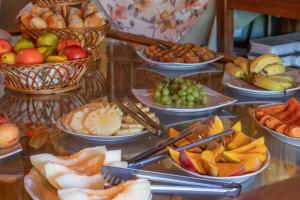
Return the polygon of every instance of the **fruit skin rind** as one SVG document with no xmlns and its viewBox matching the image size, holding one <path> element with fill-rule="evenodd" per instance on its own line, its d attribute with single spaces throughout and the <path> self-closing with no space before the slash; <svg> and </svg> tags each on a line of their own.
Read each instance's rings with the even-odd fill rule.
<svg viewBox="0 0 300 200">
<path fill-rule="evenodd" d="M 277 63 L 281 63 L 284 61 L 280 57 L 274 54 L 264 54 L 254 59 L 250 64 L 250 71 L 251 73 L 255 73 L 257 74 L 267 66 L 273 64 Z"/>
</svg>

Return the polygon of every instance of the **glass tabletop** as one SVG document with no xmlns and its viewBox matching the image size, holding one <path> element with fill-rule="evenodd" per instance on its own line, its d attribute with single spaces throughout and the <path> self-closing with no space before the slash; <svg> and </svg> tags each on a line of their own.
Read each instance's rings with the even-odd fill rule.
<svg viewBox="0 0 300 200">
<path fill-rule="evenodd" d="M 188 76 L 217 91 L 239 100 L 233 105 L 207 113 L 198 113 L 190 115 L 168 113 L 154 110 L 160 119 L 164 129 L 163 136 L 168 128 L 177 124 L 216 115 L 227 118 L 233 122 L 238 120 L 242 121 L 244 132 L 253 137 L 265 136 L 267 145 L 271 154 L 271 162 L 268 168 L 262 173 L 242 184 L 244 192 L 298 175 L 298 168 L 300 164 L 300 149 L 281 142 L 272 137 L 268 133 L 257 126 L 250 114 L 257 105 L 268 102 L 275 102 L 286 101 L 285 98 L 270 99 L 244 96 L 224 87 L 222 83 L 223 69 L 213 65 L 199 71 L 174 72 L 159 70 L 147 64 L 136 55 L 134 48 L 135 44 L 107 38 L 103 43 L 101 48 L 102 52 L 101 61 L 91 63 L 82 80 L 80 89 L 67 93 L 52 95 L 27 95 L 7 90 L 2 84 L 0 91 L 0 104 L 1 112 L 5 113 L 11 120 L 17 124 L 22 133 L 21 142 L 24 151 L 14 156 L 0 160 L 0 200 L 22 200 L 30 199 L 24 188 L 23 178 L 32 167 L 29 159 L 30 155 L 47 152 L 57 155 L 66 155 L 86 147 L 98 145 L 105 145 L 110 149 L 122 149 L 124 159 L 130 158 L 156 143 L 160 140 L 149 133 L 126 142 L 110 143 L 91 142 L 62 132 L 56 128 L 55 124 L 57 119 L 74 109 L 90 102 L 103 101 L 108 101 L 126 96 L 134 99 L 130 89 L 137 88 L 152 88 L 156 81 L 160 80 L 167 76 L 174 77 L 178 75 Z M 151 165 L 146 169 L 185 175 L 172 165 L 173 164 L 167 159 Z M 200 199 L 194 196 L 178 196 L 154 196 L 154 200 L 177 199 Z M 221 197 L 207 197 L 203 196 L 201 199 L 223 199 Z"/>
</svg>

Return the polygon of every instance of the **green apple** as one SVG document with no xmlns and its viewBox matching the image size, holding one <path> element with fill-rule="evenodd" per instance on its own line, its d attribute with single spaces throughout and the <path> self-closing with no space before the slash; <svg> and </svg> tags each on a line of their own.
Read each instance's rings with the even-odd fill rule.
<svg viewBox="0 0 300 200">
<path fill-rule="evenodd" d="M 33 48 L 35 47 L 33 43 L 29 40 L 27 39 L 21 38 L 15 45 L 14 47 L 14 51 L 17 53 L 23 49 L 29 48 Z"/>
<path fill-rule="evenodd" d="M 4 64 L 8 64 L 11 65 L 15 64 L 16 60 L 16 54 L 13 52 L 5 52 L 7 53 L 3 53 L 1 56 L 1 58 L 0 62 Z"/>
<path fill-rule="evenodd" d="M 43 53 L 44 58 L 45 58 L 54 54 L 54 48 L 50 46 L 43 46 L 36 49 L 41 53 L 42 55 Z"/>
<path fill-rule="evenodd" d="M 58 36 L 53 33 L 49 32 L 47 32 L 45 33 L 38 38 L 37 42 L 37 46 L 39 47 L 46 46 L 50 46 L 56 48 L 58 40 Z"/>
</svg>

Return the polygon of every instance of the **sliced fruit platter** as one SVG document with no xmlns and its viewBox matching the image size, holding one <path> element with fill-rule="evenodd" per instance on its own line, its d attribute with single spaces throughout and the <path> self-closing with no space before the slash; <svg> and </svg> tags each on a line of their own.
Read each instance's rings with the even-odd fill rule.
<svg viewBox="0 0 300 200">
<path fill-rule="evenodd" d="M 139 101 L 148 106 L 157 109 L 165 111 L 180 112 L 197 112 L 206 111 L 214 109 L 234 103 L 237 100 L 223 95 L 215 91 L 208 88 L 193 80 L 180 78 L 176 78 L 174 79 L 167 79 L 157 83 L 154 90 L 142 89 L 133 89 L 132 91 L 135 96 Z"/>
<path fill-rule="evenodd" d="M 300 89 L 300 77 L 297 71 L 291 70 L 287 70 L 287 68 L 281 64 L 283 61 L 279 56 L 272 54 L 266 54 L 256 58 L 252 60 L 247 59 L 243 57 L 238 57 L 233 60 L 233 63 L 228 63 L 224 66 L 226 71 L 223 78 L 223 83 L 227 86 L 236 90 L 240 92 L 251 94 L 255 94 L 261 96 L 267 96 L 274 97 L 287 95 L 291 94 Z"/>
<path fill-rule="evenodd" d="M 98 199 L 129 200 L 134 199 L 149 200 L 151 196 L 150 186 L 150 182 L 144 179 L 129 180 L 118 185 L 105 189 L 104 188 L 106 182 L 104 178 L 101 174 L 102 165 L 111 166 L 127 167 L 127 162 L 121 162 L 121 150 L 116 150 L 108 151 L 105 146 L 97 146 L 84 149 L 71 155 L 61 157 L 46 153 L 34 155 L 30 157 L 33 168 L 24 178 L 24 184 L 26 190 L 34 200 L 79 200 Z"/>
<path fill-rule="evenodd" d="M 184 70 L 199 69 L 205 67 L 209 63 L 211 63 L 222 58 L 222 56 L 217 54 L 206 47 L 202 47 L 196 44 L 187 43 L 189 44 L 176 44 L 165 46 L 161 44 L 157 45 L 153 45 L 143 50 L 138 50 L 137 53 L 144 60 L 161 68 L 172 70 Z"/>
<path fill-rule="evenodd" d="M 256 175 L 266 169 L 269 164 L 270 156 L 263 137 L 256 139 L 250 137 L 243 133 L 241 122 L 237 121 L 231 128 L 235 131 L 232 135 L 223 137 L 219 140 L 214 140 L 200 146 L 191 149 L 187 151 L 178 152 L 173 147 L 168 147 L 170 156 L 174 164 L 179 168 L 189 174 L 207 179 L 229 182 L 242 182 Z M 175 147 L 179 147 L 209 136 L 217 134 L 224 131 L 223 123 L 220 118 L 217 116 L 204 122 L 193 122 L 188 128 L 192 129 L 200 125 L 205 125 L 205 128 L 195 129 L 195 132 L 191 135 L 175 143 Z M 182 133 L 173 128 L 169 128 L 169 137 L 175 137 L 180 135 Z"/>
<path fill-rule="evenodd" d="M 87 104 L 75 110 L 64 116 L 58 121 L 57 126 L 62 130 L 73 135 L 87 139 L 91 140 L 100 141 L 115 141 L 126 140 L 146 133 L 147 132 L 142 125 L 137 122 L 132 118 L 128 115 L 125 115 L 116 104 L 112 103 L 104 102 L 95 103 Z M 152 119 L 159 124 L 159 119 L 150 111 L 149 107 L 144 106 L 138 102 L 136 105 Z"/>
<path fill-rule="evenodd" d="M 260 106 L 255 110 L 255 119 L 262 127 L 270 132 L 272 136 L 286 143 L 300 147 L 300 104 L 295 98 L 291 98 L 285 103 L 271 104 Z"/>
</svg>

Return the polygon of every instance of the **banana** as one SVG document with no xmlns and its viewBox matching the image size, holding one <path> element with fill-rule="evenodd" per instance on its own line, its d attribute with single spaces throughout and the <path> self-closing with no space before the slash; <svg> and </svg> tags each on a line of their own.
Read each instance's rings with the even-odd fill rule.
<svg viewBox="0 0 300 200">
<path fill-rule="evenodd" d="M 264 76 L 254 76 L 252 80 L 252 83 L 256 86 L 269 90 L 274 91 L 283 91 L 288 88 L 293 87 L 293 84 L 291 82 L 287 81 L 285 81 L 281 80 L 281 81 L 274 79 L 270 77 Z"/>
<path fill-rule="evenodd" d="M 232 63 L 227 63 L 225 66 L 225 70 L 231 75 L 237 78 L 244 78 L 244 74 L 243 70 L 239 68 L 239 67 Z"/>
<path fill-rule="evenodd" d="M 247 75 L 249 74 L 249 60 L 246 58 L 242 57 L 238 57 L 233 60 L 233 61 L 235 65 L 236 65 L 243 70 L 244 74 Z"/>
<path fill-rule="evenodd" d="M 63 62 L 67 60 L 67 57 L 64 55 L 60 56 L 49 56 L 44 60 L 47 62 Z"/>
<path fill-rule="evenodd" d="M 283 73 L 287 70 L 286 69 L 282 64 L 273 64 L 269 65 L 263 68 L 260 72 L 260 74 L 267 76 L 269 76 L 278 75 Z"/>
<path fill-rule="evenodd" d="M 280 80 L 287 81 L 293 83 L 294 82 L 293 77 L 286 75 L 273 75 L 275 76 L 271 76 L 271 78 L 276 79 L 280 81 Z"/>
<path fill-rule="evenodd" d="M 258 73 L 264 68 L 269 65 L 277 63 L 280 63 L 284 61 L 278 56 L 273 54 L 264 54 L 254 59 L 250 64 L 250 72 L 253 73 Z"/>
</svg>

